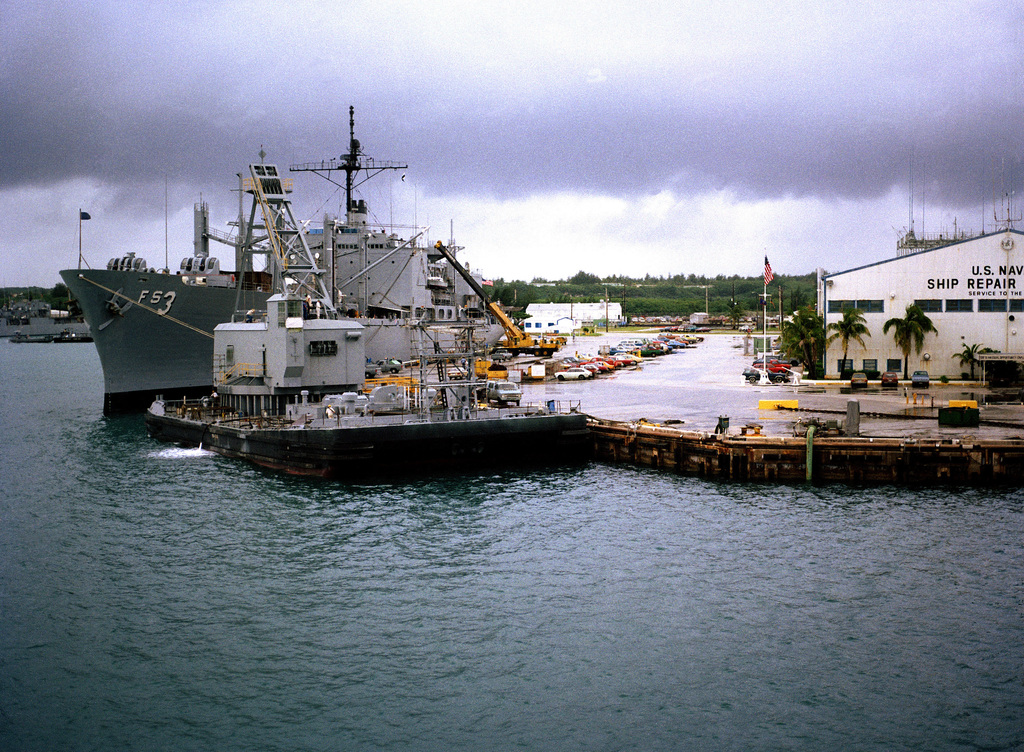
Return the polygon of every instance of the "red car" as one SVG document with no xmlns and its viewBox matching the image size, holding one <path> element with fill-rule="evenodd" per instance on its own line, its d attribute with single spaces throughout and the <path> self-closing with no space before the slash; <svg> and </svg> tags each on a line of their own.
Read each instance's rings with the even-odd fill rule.
<svg viewBox="0 0 1024 752">
<path fill-rule="evenodd" d="M 590 364 L 596 366 L 601 373 L 606 373 L 613 370 L 614 366 L 601 359 L 593 358 L 582 365 Z"/>
<path fill-rule="evenodd" d="M 612 355 L 606 360 L 617 367 L 622 367 L 634 365 L 638 363 L 637 359 L 624 355 Z"/>
<path fill-rule="evenodd" d="M 788 373 L 792 369 L 789 363 L 780 361 L 776 358 L 770 356 L 767 361 L 767 366 L 766 369 L 761 358 L 756 359 L 752 364 L 754 368 L 768 371 L 771 373 Z"/>
</svg>

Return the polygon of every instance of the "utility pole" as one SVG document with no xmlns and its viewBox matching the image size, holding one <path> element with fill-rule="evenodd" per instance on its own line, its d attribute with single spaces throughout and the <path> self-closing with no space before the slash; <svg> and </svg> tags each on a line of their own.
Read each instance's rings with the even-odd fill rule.
<svg viewBox="0 0 1024 752">
<path fill-rule="evenodd" d="M 705 309 L 705 314 L 708 315 L 709 313 L 709 291 L 712 285 L 685 285 L 684 288 L 695 288 L 704 289 L 705 293 L 706 302 Z"/>
</svg>

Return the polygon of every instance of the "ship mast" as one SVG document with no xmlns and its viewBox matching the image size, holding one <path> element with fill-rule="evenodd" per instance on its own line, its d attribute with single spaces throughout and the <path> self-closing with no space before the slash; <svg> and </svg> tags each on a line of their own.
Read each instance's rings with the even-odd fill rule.
<svg viewBox="0 0 1024 752">
<path fill-rule="evenodd" d="M 289 170 L 293 172 L 305 171 L 315 173 L 335 185 L 345 189 L 345 201 L 346 223 L 350 222 L 351 214 L 356 208 L 353 199 L 353 190 L 385 170 L 394 170 L 407 169 L 408 164 L 374 159 L 365 155 L 362 151 L 360 142 L 354 136 L 354 106 L 350 106 L 349 111 L 350 140 L 348 152 L 335 159 L 290 165 Z M 331 267 L 330 272 L 332 293 L 337 291 L 333 244 L 333 240 L 331 246 Z M 331 172 L 343 171 L 345 175 L 344 185 L 331 177 Z M 361 179 L 356 178 L 360 172 L 365 174 Z"/>
<path fill-rule="evenodd" d="M 360 142 L 354 136 L 354 106 L 350 106 L 349 111 L 350 139 L 348 152 L 336 159 L 291 165 L 289 169 L 293 172 L 302 171 L 312 172 L 345 189 L 345 207 L 346 213 L 352 210 L 352 198 L 353 190 L 381 172 L 387 170 L 407 169 L 408 165 L 391 161 L 377 160 L 366 156 L 362 151 Z M 344 171 L 346 180 L 343 185 L 331 177 L 331 171 Z M 357 181 L 354 177 L 362 171 L 366 176 Z"/>
</svg>

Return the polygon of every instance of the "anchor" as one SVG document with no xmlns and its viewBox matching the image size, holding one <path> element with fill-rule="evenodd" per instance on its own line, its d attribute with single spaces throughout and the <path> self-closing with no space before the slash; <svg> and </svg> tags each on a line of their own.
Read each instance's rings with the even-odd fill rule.
<svg viewBox="0 0 1024 752">
<path fill-rule="evenodd" d="M 131 299 L 127 298 L 122 294 L 123 288 L 119 288 L 106 303 L 107 308 L 112 314 L 123 318 L 126 311 L 131 308 L 134 303 Z M 103 330 L 116 319 L 112 316 L 99 326 L 99 330 Z M 116 301 L 119 297 L 124 298 L 127 302 L 122 306 Z"/>
</svg>

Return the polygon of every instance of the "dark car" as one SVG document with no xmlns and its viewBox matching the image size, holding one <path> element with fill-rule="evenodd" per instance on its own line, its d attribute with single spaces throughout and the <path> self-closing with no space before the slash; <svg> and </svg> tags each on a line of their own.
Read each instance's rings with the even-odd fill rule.
<svg viewBox="0 0 1024 752">
<path fill-rule="evenodd" d="M 742 375 L 744 379 L 750 383 L 754 384 L 759 382 L 761 377 L 761 371 L 749 366 L 743 370 Z"/>
<path fill-rule="evenodd" d="M 899 373 L 892 371 L 886 371 L 881 376 L 881 386 L 887 388 L 894 388 L 898 386 L 899 378 Z"/>
<path fill-rule="evenodd" d="M 927 371 L 923 370 L 914 371 L 911 377 L 911 383 L 914 388 L 929 388 L 929 375 Z"/>
<path fill-rule="evenodd" d="M 866 374 L 863 372 L 856 372 L 851 375 L 850 385 L 851 389 L 862 388 L 866 388 L 868 384 L 868 380 Z"/>
<path fill-rule="evenodd" d="M 773 384 L 780 384 L 789 382 L 791 377 L 791 372 L 786 368 L 776 371 L 771 369 L 771 362 L 767 373 L 768 381 Z M 762 372 L 759 368 L 747 367 L 742 373 L 744 379 L 751 383 L 759 383 L 761 378 Z"/>
</svg>

